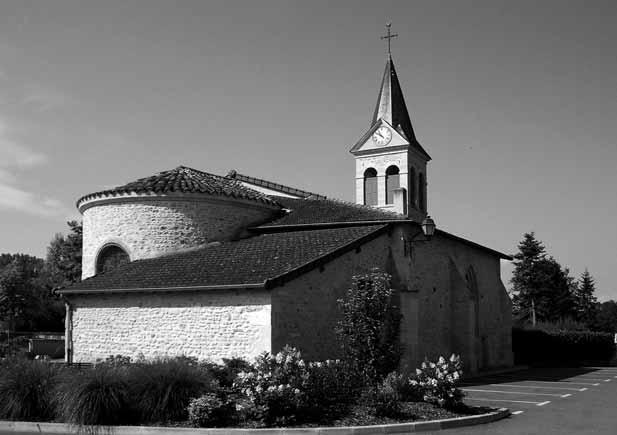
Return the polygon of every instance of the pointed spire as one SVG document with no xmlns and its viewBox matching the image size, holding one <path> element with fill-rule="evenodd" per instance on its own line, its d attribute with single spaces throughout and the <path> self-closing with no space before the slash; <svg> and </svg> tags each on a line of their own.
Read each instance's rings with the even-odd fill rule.
<svg viewBox="0 0 617 435">
<path fill-rule="evenodd" d="M 415 135 L 406 106 L 401 88 L 391 56 L 389 53 L 386 66 L 382 80 L 378 98 L 371 125 L 374 125 L 379 119 L 383 119 L 390 124 L 400 132 L 404 134 L 409 141 L 416 141 Z"/>
</svg>

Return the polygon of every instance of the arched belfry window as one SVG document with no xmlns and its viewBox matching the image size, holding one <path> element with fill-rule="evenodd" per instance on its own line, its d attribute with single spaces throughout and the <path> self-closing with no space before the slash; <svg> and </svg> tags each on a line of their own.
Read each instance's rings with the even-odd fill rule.
<svg viewBox="0 0 617 435">
<path fill-rule="evenodd" d="M 419 197 L 418 205 L 421 211 L 426 211 L 425 192 L 425 180 L 424 176 L 421 172 L 418 177 L 418 199 Z"/>
<path fill-rule="evenodd" d="M 409 170 L 409 184 L 410 206 L 416 207 L 416 172 L 415 170 L 412 166 Z"/>
<path fill-rule="evenodd" d="M 368 168 L 364 173 L 364 205 L 377 205 L 378 203 L 377 171 L 373 168 Z"/>
<path fill-rule="evenodd" d="M 399 172 L 399 167 L 392 165 L 387 168 L 386 173 L 386 204 L 392 204 L 394 196 L 394 190 L 400 187 Z"/>
<path fill-rule="evenodd" d="M 104 247 L 99 254 L 96 261 L 96 272 L 97 274 L 110 271 L 122 265 L 130 262 L 129 255 L 118 245 L 111 244 Z"/>
</svg>

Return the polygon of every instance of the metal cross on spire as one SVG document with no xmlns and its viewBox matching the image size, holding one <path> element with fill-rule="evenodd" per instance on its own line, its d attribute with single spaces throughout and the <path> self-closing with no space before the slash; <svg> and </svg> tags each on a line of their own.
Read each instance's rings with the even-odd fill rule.
<svg viewBox="0 0 617 435">
<path fill-rule="evenodd" d="M 388 48 L 388 55 L 392 54 L 391 53 L 391 39 L 399 36 L 397 35 L 399 34 L 391 34 L 391 27 L 392 23 L 388 22 L 386 25 L 387 31 L 387 35 L 381 37 L 380 39 L 384 40 L 385 39 L 387 40 Z"/>
</svg>

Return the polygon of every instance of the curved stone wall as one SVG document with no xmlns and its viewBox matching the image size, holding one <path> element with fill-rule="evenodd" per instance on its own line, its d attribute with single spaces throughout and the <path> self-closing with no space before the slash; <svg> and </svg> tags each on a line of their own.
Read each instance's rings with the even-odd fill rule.
<svg viewBox="0 0 617 435">
<path fill-rule="evenodd" d="M 82 279 L 96 274 L 95 266 L 98 253 L 106 245 L 115 244 L 126 250 L 131 260 L 150 258 L 216 241 L 229 240 L 239 235 L 247 227 L 260 224 L 272 217 L 277 211 L 275 207 L 250 201 L 200 195 L 164 196 L 124 196 L 109 198 L 98 198 L 79 205 L 83 215 L 83 244 Z"/>
</svg>

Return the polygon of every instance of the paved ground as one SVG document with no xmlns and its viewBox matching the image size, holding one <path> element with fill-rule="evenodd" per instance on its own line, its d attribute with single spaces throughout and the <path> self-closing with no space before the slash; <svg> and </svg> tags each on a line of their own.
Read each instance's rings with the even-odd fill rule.
<svg viewBox="0 0 617 435">
<path fill-rule="evenodd" d="M 617 367 L 588 368 L 547 368 L 526 370 L 510 374 L 488 376 L 467 381 L 463 384 L 467 403 L 480 406 L 506 407 L 512 410 L 513 416 L 497 422 L 471 427 L 423 433 L 445 435 L 540 435 L 596 434 L 617 435 Z"/>
<path fill-rule="evenodd" d="M 472 405 L 485 406 L 508 407 L 514 415 L 504 420 L 479 426 L 434 432 L 443 435 L 515 435 L 540 434 L 544 435 L 589 434 L 617 435 L 617 367 L 589 367 L 587 368 L 551 368 L 531 369 L 515 373 L 483 377 L 464 382 L 463 387 L 467 395 L 466 402 Z"/>
</svg>

